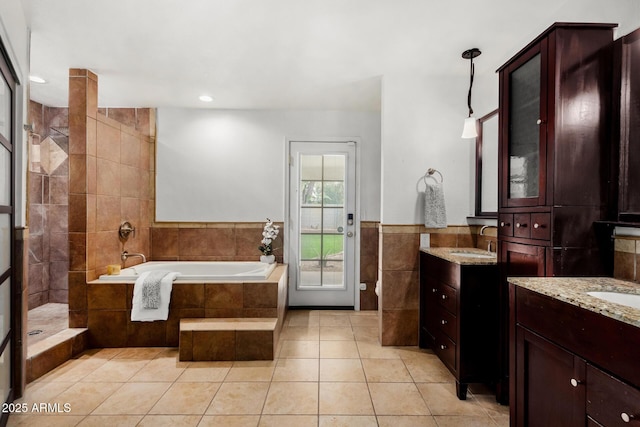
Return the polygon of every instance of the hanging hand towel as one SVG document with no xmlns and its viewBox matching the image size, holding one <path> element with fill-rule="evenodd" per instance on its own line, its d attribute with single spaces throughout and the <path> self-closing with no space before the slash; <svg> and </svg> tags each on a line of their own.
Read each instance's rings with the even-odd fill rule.
<svg viewBox="0 0 640 427">
<path fill-rule="evenodd" d="M 442 182 L 426 182 L 426 188 L 424 194 L 425 207 L 424 214 L 425 215 L 424 222 L 426 228 L 446 228 L 447 226 L 445 203 L 443 184 Z"/>
<path fill-rule="evenodd" d="M 134 287 L 131 316 L 131 321 L 144 321 L 167 320 L 169 309 L 169 305 L 173 282 L 178 275 L 176 272 L 163 271 L 143 272 L 136 280 Z"/>
</svg>

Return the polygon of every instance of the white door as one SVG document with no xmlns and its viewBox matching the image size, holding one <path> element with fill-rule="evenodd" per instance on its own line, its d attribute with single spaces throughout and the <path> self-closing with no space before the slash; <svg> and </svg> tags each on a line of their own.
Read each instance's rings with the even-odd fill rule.
<svg viewBox="0 0 640 427">
<path fill-rule="evenodd" d="M 301 307 L 354 307 L 356 303 L 355 275 L 356 247 L 357 242 L 355 234 L 359 226 L 356 213 L 356 143 L 352 141 L 331 142 L 290 141 L 289 200 L 288 230 L 289 242 L 288 260 L 290 271 L 289 305 Z"/>
</svg>

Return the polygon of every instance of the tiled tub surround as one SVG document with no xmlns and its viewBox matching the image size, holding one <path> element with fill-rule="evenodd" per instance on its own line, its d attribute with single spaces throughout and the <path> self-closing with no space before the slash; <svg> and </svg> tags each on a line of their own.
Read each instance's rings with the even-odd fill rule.
<svg viewBox="0 0 640 427">
<path fill-rule="evenodd" d="M 495 228 L 487 229 L 484 236 L 479 236 L 480 226 L 450 226 L 444 229 L 428 229 L 421 225 L 379 225 L 379 258 L 378 275 L 381 282 L 381 292 L 379 300 L 380 341 L 382 345 L 417 345 L 419 326 L 419 265 L 420 233 L 430 233 L 430 247 L 476 248 L 487 249 L 488 240 L 496 240 Z"/>
<path fill-rule="evenodd" d="M 266 281 L 229 282 L 173 283 L 168 321 L 134 322 L 130 321 L 134 282 L 111 282 L 105 283 L 98 280 L 87 283 L 88 333 L 88 344 L 90 348 L 99 347 L 152 347 L 162 346 L 177 347 L 179 342 L 179 323 L 181 318 L 278 318 L 278 332 L 286 313 L 287 295 L 287 266 L 280 263 Z"/>
<path fill-rule="evenodd" d="M 640 328 L 640 310 L 620 304 L 611 303 L 587 294 L 589 292 L 615 292 L 640 295 L 640 285 L 631 282 L 610 278 L 567 278 L 563 277 L 547 278 L 518 278 L 512 277 L 507 280 L 515 285 L 603 315 Z"/>
</svg>

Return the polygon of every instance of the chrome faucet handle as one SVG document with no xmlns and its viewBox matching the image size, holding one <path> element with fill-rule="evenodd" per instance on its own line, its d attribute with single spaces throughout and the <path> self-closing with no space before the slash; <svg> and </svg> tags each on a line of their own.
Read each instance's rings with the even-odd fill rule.
<svg viewBox="0 0 640 427">
<path fill-rule="evenodd" d="M 135 236 L 135 227 L 132 226 L 130 222 L 126 221 L 125 221 L 120 225 L 119 230 L 119 235 L 122 240 L 127 241 L 131 233 Z"/>
</svg>

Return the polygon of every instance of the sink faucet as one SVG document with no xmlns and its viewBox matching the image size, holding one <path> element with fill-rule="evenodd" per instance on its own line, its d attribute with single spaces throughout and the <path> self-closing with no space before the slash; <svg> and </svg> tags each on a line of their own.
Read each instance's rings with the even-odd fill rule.
<svg viewBox="0 0 640 427">
<path fill-rule="evenodd" d="M 142 259 L 142 263 L 146 263 L 146 256 L 141 253 L 129 253 L 126 250 L 121 253 L 122 267 L 124 268 L 126 260 L 131 257 L 139 257 Z"/>
<path fill-rule="evenodd" d="M 484 231 L 488 228 L 495 228 L 497 229 L 498 227 L 494 225 L 483 225 L 480 230 L 479 235 L 484 236 Z M 487 249 L 488 252 L 492 252 L 491 249 L 492 244 L 492 240 L 488 240 L 488 244 Z M 497 247 L 496 250 L 497 252 Z"/>
</svg>

